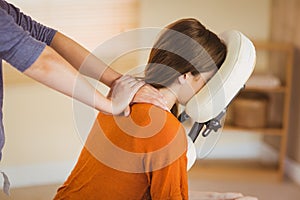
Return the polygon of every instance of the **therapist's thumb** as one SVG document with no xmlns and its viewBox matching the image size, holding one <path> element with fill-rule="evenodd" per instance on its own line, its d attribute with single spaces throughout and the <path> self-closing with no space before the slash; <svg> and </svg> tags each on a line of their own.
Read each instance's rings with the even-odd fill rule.
<svg viewBox="0 0 300 200">
<path fill-rule="evenodd" d="M 125 117 L 126 115 L 126 117 L 129 116 L 130 112 L 130 106 L 127 106 L 125 110 L 123 112 Z"/>
</svg>

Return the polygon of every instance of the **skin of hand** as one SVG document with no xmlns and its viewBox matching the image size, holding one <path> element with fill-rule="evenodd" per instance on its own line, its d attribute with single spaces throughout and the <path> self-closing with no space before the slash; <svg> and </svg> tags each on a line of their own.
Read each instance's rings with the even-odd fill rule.
<svg viewBox="0 0 300 200">
<path fill-rule="evenodd" d="M 190 191 L 189 192 L 189 198 L 192 200 L 256 200 L 258 199 L 254 197 L 244 196 L 240 193 L 227 193 L 209 192 L 208 192 Z"/>
<path fill-rule="evenodd" d="M 134 97 L 132 103 L 150 103 L 155 105 L 165 110 L 169 110 L 167 106 L 166 100 L 165 100 L 163 95 L 155 88 L 148 84 L 145 84 L 144 86 L 140 88 Z"/>
<path fill-rule="evenodd" d="M 111 89 L 107 97 L 112 100 L 113 108 L 113 114 L 116 113 L 116 114 L 120 113 L 120 110 L 125 112 L 122 113 L 126 116 L 130 115 L 130 110 L 129 105 L 132 100 L 134 96 L 137 92 L 145 83 L 127 75 L 125 75 L 118 79 L 112 84 Z"/>
<path fill-rule="evenodd" d="M 158 90 L 151 86 L 147 84 L 145 84 L 141 87 L 140 87 L 134 96 L 133 100 L 129 103 L 149 103 L 157 106 L 165 110 L 169 110 L 167 106 L 163 96 Z M 129 82 L 129 78 L 125 78 L 127 76 L 123 76 L 125 77 L 119 80 L 121 81 L 116 81 L 111 88 L 107 97 L 110 99 L 113 99 L 112 95 L 114 94 L 118 94 L 118 91 L 123 91 L 124 93 L 127 89 L 129 94 L 130 91 L 131 92 L 136 91 L 135 89 L 127 87 L 125 82 L 124 81 L 123 83 L 124 79 Z M 131 107 L 127 106 L 123 113 L 124 116 L 128 116 L 130 113 L 130 108 Z M 112 101 L 116 103 L 114 104 L 117 104 L 117 100 L 115 100 L 120 98 L 116 98 L 116 99 Z M 143 83 L 145 82 L 139 81 Z"/>
</svg>

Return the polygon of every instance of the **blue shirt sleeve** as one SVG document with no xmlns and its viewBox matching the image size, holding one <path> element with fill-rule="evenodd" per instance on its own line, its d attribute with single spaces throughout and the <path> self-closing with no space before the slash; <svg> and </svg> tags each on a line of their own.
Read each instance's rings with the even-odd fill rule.
<svg viewBox="0 0 300 200">
<path fill-rule="evenodd" d="M 15 23 L 13 17 L 8 14 L 5 10 L 0 7 L 0 59 L 3 59 L 22 72 L 31 66 L 36 60 L 44 49 L 46 44 L 33 38 L 28 31 L 24 31 L 22 27 Z"/>
<path fill-rule="evenodd" d="M 8 15 L 12 16 L 16 24 L 22 27 L 24 30 L 29 32 L 31 36 L 37 40 L 38 40 L 47 44 L 49 46 L 54 36 L 57 31 L 53 29 L 43 25 L 37 22 L 30 17 L 21 12 L 20 9 L 11 4 L 10 4 L 3 0 L 0 0 L 0 8 L 1 8 L 6 11 Z"/>
</svg>

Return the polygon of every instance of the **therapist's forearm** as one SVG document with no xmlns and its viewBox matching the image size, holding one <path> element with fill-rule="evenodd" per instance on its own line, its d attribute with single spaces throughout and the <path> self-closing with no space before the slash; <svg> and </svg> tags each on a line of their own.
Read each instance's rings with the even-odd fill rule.
<svg viewBox="0 0 300 200">
<path fill-rule="evenodd" d="M 111 86 L 113 82 L 122 75 L 110 68 L 103 62 L 95 56 L 93 55 L 86 49 L 70 38 L 66 36 L 59 32 L 57 32 L 54 37 L 52 41 L 50 46 L 57 52 L 74 67 L 81 73 L 85 75 L 100 81 L 108 86 Z"/>
<path fill-rule="evenodd" d="M 44 84 L 49 87 L 54 89 L 66 95 L 74 98 L 78 100 L 83 103 L 95 108 L 98 110 L 110 113 L 112 113 L 112 102 L 99 93 L 92 85 L 78 73 L 78 71 L 74 68 L 50 47 L 46 47 L 42 53 L 39 57 L 24 73 L 30 77 Z"/>
</svg>

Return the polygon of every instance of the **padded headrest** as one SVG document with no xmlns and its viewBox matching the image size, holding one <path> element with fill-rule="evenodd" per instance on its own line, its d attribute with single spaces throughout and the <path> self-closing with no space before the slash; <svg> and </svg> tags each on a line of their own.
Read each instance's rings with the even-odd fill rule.
<svg viewBox="0 0 300 200">
<path fill-rule="evenodd" d="M 233 30 L 222 32 L 219 36 L 223 41 L 227 47 L 227 54 L 224 62 L 217 72 L 197 94 L 186 104 L 185 111 L 192 119 L 200 123 L 206 122 L 217 116 L 220 112 L 226 108 L 231 101 L 244 86 L 251 74 L 254 68 L 256 59 L 255 47 L 249 39 L 239 31 Z"/>
</svg>

